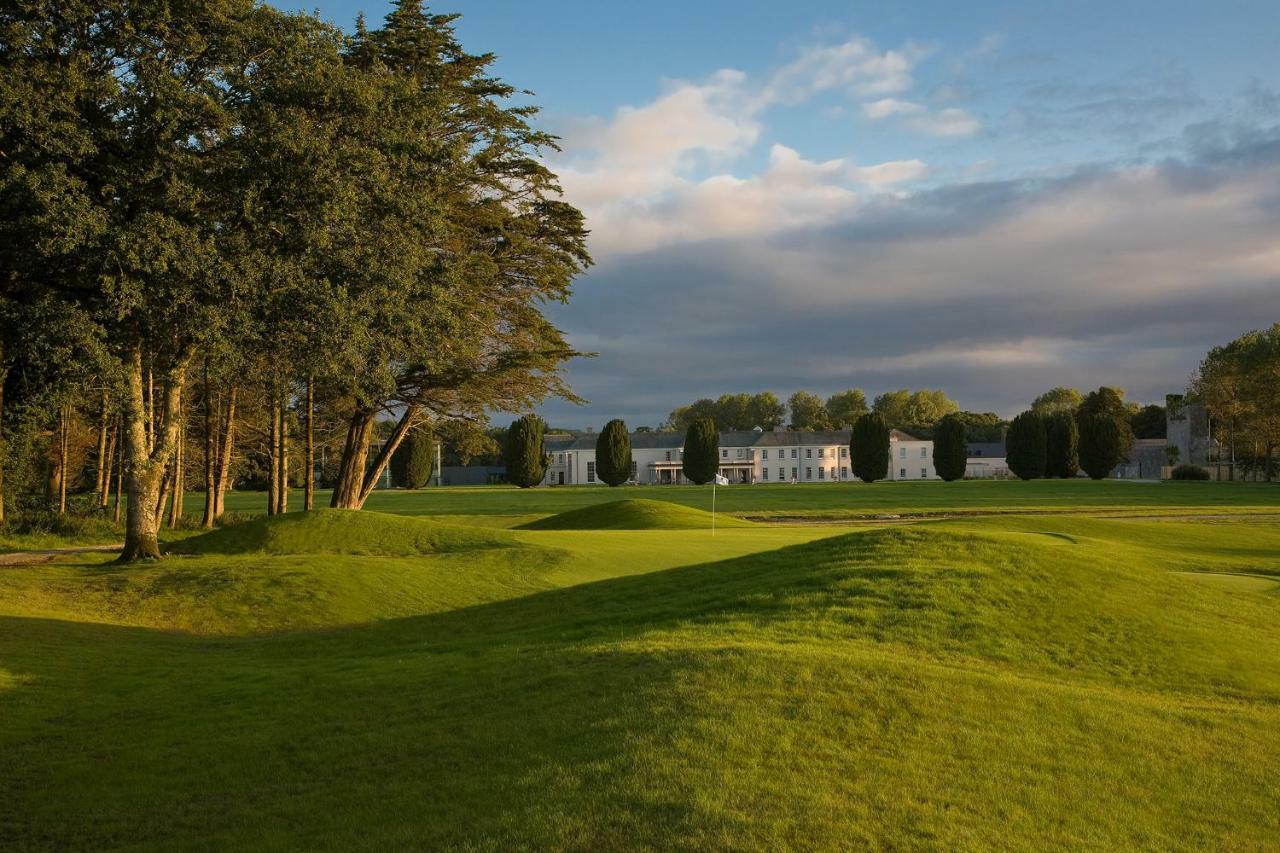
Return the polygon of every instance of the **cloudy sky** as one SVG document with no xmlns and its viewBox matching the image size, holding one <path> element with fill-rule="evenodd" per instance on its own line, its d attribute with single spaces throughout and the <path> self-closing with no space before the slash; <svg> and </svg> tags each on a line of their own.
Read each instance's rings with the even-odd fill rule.
<svg viewBox="0 0 1280 853">
<path fill-rule="evenodd" d="M 576 347 L 599 353 L 567 371 L 586 408 L 551 402 L 543 412 L 557 426 L 598 426 L 613 416 L 655 425 L 677 404 L 726 392 L 864 389 L 871 395 L 897 387 L 941 387 L 968 409 L 1014 414 L 1048 386 L 1117 384 L 1143 402 L 1180 389 L 1206 349 L 1280 317 L 1280 2 L 867 3 L 691 0 L 622 4 L 567 0 L 455 0 L 433 8 L 464 13 L 457 29 L 469 50 L 497 52 L 499 75 L 536 93 L 544 127 L 562 136 L 565 150 L 553 160 L 569 199 L 587 213 L 596 265 L 578 284 L 572 303 L 550 310 Z M 347 25 L 359 10 L 378 20 L 386 2 L 324 0 L 322 15 Z"/>
</svg>

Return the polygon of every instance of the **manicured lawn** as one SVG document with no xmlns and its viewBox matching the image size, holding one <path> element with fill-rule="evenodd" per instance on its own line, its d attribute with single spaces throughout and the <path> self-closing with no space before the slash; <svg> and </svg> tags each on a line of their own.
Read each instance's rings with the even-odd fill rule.
<svg viewBox="0 0 1280 853">
<path fill-rule="evenodd" d="M 1280 512 L 1280 484 L 1094 481 L 970 481 L 953 482 L 904 482 L 730 486 L 717 489 L 717 508 L 725 513 L 824 518 L 858 518 L 886 514 L 913 514 L 1026 511 L 1158 510 L 1165 513 L 1228 509 Z M 551 514 L 626 498 L 662 500 L 709 510 L 711 487 L 677 486 L 634 486 L 612 489 L 605 487 L 564 487 L 524 490 L 508 487 L 449 487 L 411 491 L 377 491 L 368 502 L 369 509 L 409 515 L 505 516 L 513 525 Z M 251 513 L 264 511 L 265 495 L 240 492 L 227 495 L 228 510 Z M 190 497 L 190 508 L 200 506 L 201 496 Z M 291 498 L 292 506 L 301 507 L 300 492 Z M 327 506 L 328 492 L 322 492 L 318 503 Z"/>
<path fill-rule="evenodd" d="M 358 513 L 258 521 L 183 544 L 189 555 L 125 569 L 88 555 L 57 564 L 0 570 L 0 849 L 190 850 L 984 848 L 1275 849 L 1280 843 L 1280 591 L 1280 526 L 1274 519 L 1185 521 L 1033 516 L 993 517 L 862 528 L 749 525 L 731 529 L 501 530 Z M 472 515 L 511 499 L 563 500 L 618 492 L 451 490 L 431 495 L 389 495 L 381 500 L 428 503 L 462 494 Z M 1207 575 L 1254 578 L 1255 584 L 1206 582 Z"/>
</svg>

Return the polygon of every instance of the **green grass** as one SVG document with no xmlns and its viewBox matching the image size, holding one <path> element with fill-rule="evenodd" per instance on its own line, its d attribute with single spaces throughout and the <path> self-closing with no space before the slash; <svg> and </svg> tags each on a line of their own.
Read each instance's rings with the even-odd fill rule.
<svg viewBox="0 0 1280 853">
<path fill-rule="evenodd" d="M 1280 525 L 1274 519 L 1160 520 L 1005 515 L 858 529 L 753 524 L 729 529 L 497 530 L 367 514 L 326 513 L 249 523 L 187 543 L 193 552 L 150 565 L 119 567 L 94 554 L 54 564 L 0 570 L 0 849 L 258 850 L 855 848 L 1265 850 L 1280 846 L 1280 590 L 1218 581 L 1230 577 L 1280 578 Z"/>
<path fill-rule="evenodd" d="M 717 511 L 743 516 L 842 519 L 870 518 L 884 514 L 913 515 L 1007 512 L 1131 512 L 1194 513 L 1199 511 L 1280 512 L 1280 484 L 1094 481 L 1080 480 L 917 482 L 734 485 L 717 489 Z M 574 487 L 521 490 L 511 487 L 451 487 L 406 491 L 375 491 L 367 508 L 404 515 L 457 515 L 472 518 L 491 517 L 491 523 L 516 525 L 541 517 L 627 498 L 659 500 L 704 510 L 711 509 L 711 487 L 681 486 Z M 266 504 L 263 493 L 229 493 L 226 502 L 228 510 L 259 513 Z M 317 505 L 327 505 L 327 493 L 320 493 Z M 200 506 L 200 496 L 192 496 L 188 506 Z M 300 492 L 291 498 L 294 506 L 301 506 Z"/>
<path fill-rule="evenodd" d="M 522 525 L 522 529 L 539 530 L 605 530 L 710 529 L 713 525 L 713 516 L 710 512 L 665 501 L 648 499 L 625 499 L 570 510 Z M 751 523 L 722 514 L 714 523 L 718 528 L 748 527 Z"/>
</svg>

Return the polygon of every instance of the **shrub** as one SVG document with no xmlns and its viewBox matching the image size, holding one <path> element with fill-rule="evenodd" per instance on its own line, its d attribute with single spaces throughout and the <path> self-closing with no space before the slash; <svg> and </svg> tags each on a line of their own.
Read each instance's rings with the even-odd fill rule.
<svg viewBox="0 0 1280 853">
<path fill-rule="evenodd" d="M 966 427 L 962 420 L 951 413 L 944 417 L 939 423 L 934 433 L 934 464 L 937 474 L 945 481 L 949 482 L 963 478 L 967 467 Z"/>
<path fill-rule="evenodd" d="M 394 453 L 390 461 L 390 471 L 393 484 L 398 488 L 419 489 L 427 485 L 430 480 L 433 469 L 434 444 L 433 435 L 425 428 L 420 426 L 411 430 Z"/>
<path fill-rule="evenodd" d="M 1028 410 L 1019 415 L 1011 422 L 1007 437 L 1006 453 L 1009 469 L 1023 481 L 1045 476 L 1047 458 L 1047 444 L 1044 418 L 1036 412 Z"/>
<path fill-rule="evenodd" d="M 618 418 L 607 423 L 597 439 L 596 448 L 596 472 L 599 479 L 611 487 L 617 487 L 631 478 L 632 456 L 629 433 L 624 422 Z"/>
<path fill-rule="evenodd" d="M 508 480 L 521 488 L 528 488 L 538 485 L 544 477 L 551 459 L 545 450 L 544 439 L 545 425 L 541 419 L 534 415 L 527 415 L 515 420 L 508 429 L 504 451 L 504 461 Z"/>
<path fill-rule="evenodd" d="M 1081 414 L 1078 419 L 1079 441 L 1079 459 L 1081 468 L 1094 480 L 1102 480 L 1123 460 L 1126 446 L 1126 438 L 1116 418 L 1107 413 Z"/>
<path fill-rule="evenodd" d="M 700 485 L 710 482 L 716 476 L 719 466 L 718 434 L 715 423 L 709 418 L 699 418 L 690 425 L 686 433 L 682 466 L 684 475 L 694 483 Z"/>
<path fill-rule="evenodd" d="M 1171 473 L 1171 479 L 1175 480 L 1190 481 L 1207 481 L 1211 479 L 1209 472 L 1203 468 L 1199 466 L 1188 464 L 1182 464 L 1175 467 Z"/>
<path fill-rule="evenodd" d="M 1074 416 L 1070 412 L 1060 411 L 1047 416 L 1045 420 L 1046 444 L 1046 464 L 1045 473 L 1046 477 L 1072 478 L 1076 476 L 1079 469 L 1079 433 Z"/>
<path fill-rule="evenodd" d="M 889 436 L 889 429 L 883 415 L 877 412 L 861 415 L 855 423 L 852 431 L 850 452 L 852 471 L 860 479 L 868 483 L 887 478 L 890 459 Z"/>
</svg>

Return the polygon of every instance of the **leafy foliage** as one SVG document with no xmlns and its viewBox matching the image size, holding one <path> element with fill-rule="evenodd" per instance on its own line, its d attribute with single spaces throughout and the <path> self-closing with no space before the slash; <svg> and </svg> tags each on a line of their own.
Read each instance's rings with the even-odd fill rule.
<svg viewBox="0 0 1280 853">
<path fill-rule="evenodd" d="M 412 489 L 421 489 L 429 483 L 434 468 L 435 438 L 426 426 L 420 425 L 412 429 L 391 458 L 390 469 L 393 484 L 398 487 Z"/>
<path fill-rule="evenodd" d="M 596 441 L 596 475 L 603 482 L 612 487 L 621 485 L 630 479 L 633 460 L 629 433 L 624 422 L 618 418 L 608 421 Z"/>
<path fill-rule="evenodd" d="M 1010 426 L 1007 438 L 1007 462 L 1011 472 L 1021 479 L 1029 480 L 1045 476 L 1047 464 L 1047 448 L 1045 420 L 1039 413 L 1028 410 L 1015 417 Z"/>
<path fill-rule="evenodd" d="M 959 405 L 942 391 L 924 389 L 913 392 L 908 389 L 901 389 L 876 396 L 872 409 L 884 417 L 890 428 L 905 429 L 912 425 L 933 426 L 945 415 L 959 411 Z"/>
<path fill-rule="evenodd" d="M 1170 475 L 1171 479 L 1182 481 L 1209 481 L 1211 478 L 1209 472 L 1202 467 L 1197 465 L 1185 464 L 1180 464 L 1173 469 Z"/>
<path fill-rule="evenodd" d="M 804 430 L 827 430 L 833 427 L 831 418 L 823 400 L 815 394 L 805 391 L 797 391 L 788 398 L 788 407 L 791 419 L 790 424 L 793 429 Z"/>
<path fill-rule="evenodd" d="M 1127 447 L 1125 433 L 1116 417 L 1105 412 L 1083 413 L 1077 419 L 1079 434 L 1079 465 L 1091 479 L 1098 480 L 1104 479 L 1124 458 Z"/>
<path fill-rule="evenodd" d="M 862 481 L 869 483 L 888 477 L 890 454 L 889 428 L 883 415 L 877 411 L 862 415 L 855 423 L 852 430 L 850 451 L 852 471 Z"/>
<path fill-rule="evenodd" d="M 825 405 L 830 423 L 836 428 L 847 428 L 852 426 L 860 416 L 868 411 L 867 401 L 864 393 L 861 389 L 853 388 L 834 394 L 827 398 Z"/>
</svg>

